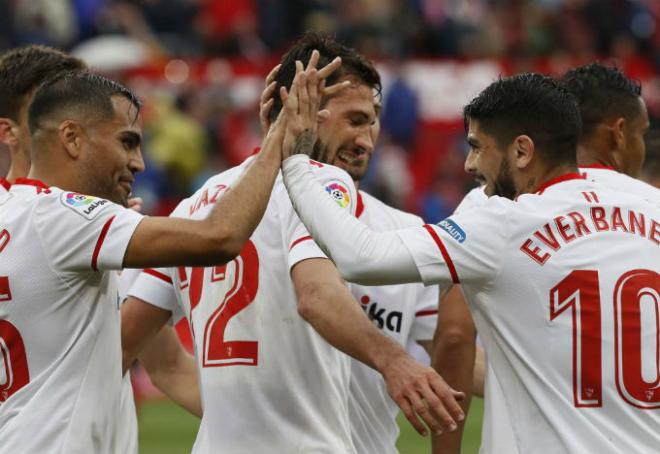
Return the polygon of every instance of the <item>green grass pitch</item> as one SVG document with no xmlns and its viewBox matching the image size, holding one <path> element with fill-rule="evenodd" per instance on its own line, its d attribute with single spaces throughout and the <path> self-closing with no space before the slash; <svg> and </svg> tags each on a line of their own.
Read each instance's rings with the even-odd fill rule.
<svg viewBox="0 0 660 454">
<path fill-rule="evenodd" d="M 139 416 L 139 454 L 180 454 L 189 453 L 195 438 L 199 421 L 171 402 L 162 400 L 144 402 L 140 409 Z M 483 411 L 483 403 L 481 399 L 474 398 L 472 402 L 464 434 L 462 454 L 477 454 L 480 442 L 480 434 Z M 401 433 L 397 446 L 401 454 L 430 454 L 430 441 L 426 438 L 419 436 L 405 419 L 400 416 L 399 421 Z"/>
</svg>

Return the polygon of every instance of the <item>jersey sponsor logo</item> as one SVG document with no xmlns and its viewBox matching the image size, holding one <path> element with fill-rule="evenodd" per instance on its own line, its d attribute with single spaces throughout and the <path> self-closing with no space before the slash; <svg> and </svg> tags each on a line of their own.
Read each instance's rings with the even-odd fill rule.
<svg viewBox="0 0 660 454">
<path fill-rule="evenodd" d="M 348 190 L 344 184 L 338 181 L 334 181 L 329 183 L 325 185 L 325 190 L 341 208 L 345 208 L 349 206 L 350 202 L 350 198 Z"/>
<path fill-rule="evenodd" d="M 363 309 L 371 321 L 381 330 L 388 330 L 395 333 L 401 333 L 403 313 L 399 311 L 389 311 L 385 308 L 380 307 L 376 301 L 372 301 L 368 295 L 363 295 L 360 299 L 362 309 Z"/>
<path fill-rule="evenodd" d="M 64 205 L 89 220 L 93 219 L 104 207 L 111 205 L 108 200 L 91 196 L 71 192 L 67 193 L 62 193 L 61 200 Z"/>
<path fill-rule="evenodd" d="M 455 240 L 460 243 L 463 243 L 466 239 L 466 234 L 463 229 L 456 224 L 451 218 L 447 218 L 437 224 L 437 225 L 444 230 Z"/>
</svg>

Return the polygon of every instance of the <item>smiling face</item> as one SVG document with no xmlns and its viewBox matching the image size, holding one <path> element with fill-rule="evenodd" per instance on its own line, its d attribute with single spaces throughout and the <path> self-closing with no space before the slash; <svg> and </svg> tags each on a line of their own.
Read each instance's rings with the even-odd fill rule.
<svg viewBox="0 0 660 454">
<path fill-rule="evenodd" d="M 355 82 L 350 86 L 343 90 L 337 95 L 328 100 L 323 107 L 330 112 L 330 116 L 319 125 L 318 138 L 312 158 L 316 160 L 337 166 L 347 171 L 354 181 L 359 181 L 366 173 L 368 166 L 380 128 L 378 117 L 380 106 L 372 88 L 362 83 Z"/>
<path fill-rule="evenodd" d="M 467 141 L 470 147 L 465 163 L 465 170 L 474 176 L 478 183 L 485 186 L 484 191 L 488 197 L 495 195 L 512 199 L 517 195 L 508 155 L 508 151 L 499 147 L 494 137 L 490 136 L 481 129 L 478 121 L 470 120 L 469 123 Z"/>
<path fill-rule="evenodd" d="M 82 187 L 87 188 L 88 194 L 104 198 L 127 207 L 128 199 L 131 194 L 135 173 L 145 170 L 140 148 L 142 133 L 139 115 L 136 119 L 136 108 L 129 100 L 122 96 L 112 96 L 114 115 L 111 120 L 99 120 L 85 128 L 84 135 L 86 153 L 81 163 L 83 167 L 81 175 L 83 181 Z"/>
</svg>

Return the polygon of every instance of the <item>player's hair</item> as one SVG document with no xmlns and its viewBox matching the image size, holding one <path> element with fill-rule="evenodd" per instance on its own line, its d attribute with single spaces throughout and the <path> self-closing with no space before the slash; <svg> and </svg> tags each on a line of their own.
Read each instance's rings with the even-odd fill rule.
<svg viewBox="0 0 660 454">
<path fill-rule="evenodd" d="M 131 91 L 122 85 L 105 77 L 85 71 L 67 71 L 59 74 L 44 82 L 35 95 L 28 112 L 28 122 L 31 134 L 33 134 L 42 127 L 43 122 L 53 116 L 63 112 L 76 114 L 80 118 L 102 121 L 114 117 L 114 110 L 111 99 L 115 96 L 121 96 L 129 100 L 136 109 L 135 120 L 140 111 L 141 103 Z"/>
<path fill-rule="evenodd" d="M 17 121 L 21 108 L 27 97 L 47 79 L 60 72 L 70 70 L 80 70 L 86 67 L 85 63 L 77 58 L 66 54 L 56 49 L 40 45 L 31 45 L 14 49 L 7 52 L 0 57 L 0 116 Z"/>
<path fill-rule="evenodd" d="M 641 95 L 641 84 L 626 77 L 618 68 L 601 64 L 597 62 L 570 70 L 561 78 L 561 82 L 577 99 L 583 124 L 582 137 L 588 139 L 598 125 L 607 120 L 622 117 L 629 121 L 641 113 L 638 99 Z"/>
<path fill-rule="evenodd" d="M 480 129 L 493 137 L 500 148 L 506 148 L 518 135 L 526 135 L 530 137 L 543 160 L 550 164 L 567 163 L 576 164 L 576 148 L 581 129 L 581 119 L 575 98 L 553 78 L 539 74 L 527 73 L 500 79 L 490 85 L 468 104 L 464 108 L 463 112 L 466 131 L 470 120 L 478 121 Z"/>
<path fill-rule="evenodd" d="M 277 86 L 274 96 L 274 104 L 270 114 L 270 120 L 274 121 L 282 108 L 282 102 L 279 93 L 279 87 L 283 86 L 290 89 L 296 72 L 295 61 L 301 61 L 305 66 L 310 58 L 313 50 L 318 50 L 320 57 L 317 67 L 322 68 L 337 57 L 341 57 L 342 61 L 341 67 L 326 79 L 326 85 L 331 85 L 347 76 L 351 76 L 373 89 L 379 94 L 381 90 L 381 84 L 380 75 L 370 61 L 353 49 L 338 42 L 326 35 L 307 31 L 297 42 L 293 44 L 281 60 L 281 66 L 276 75 Z"/>
</svg>

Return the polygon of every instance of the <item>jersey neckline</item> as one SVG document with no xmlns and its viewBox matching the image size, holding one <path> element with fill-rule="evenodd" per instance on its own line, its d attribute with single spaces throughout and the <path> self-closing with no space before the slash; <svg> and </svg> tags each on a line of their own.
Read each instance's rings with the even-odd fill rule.
<svg viewBox="0 0 660 454">
<path fill-rule="evenodd" d="M 0 178 L 0 185 L 6 189 L 8 191 L 9 191 L 12 185 L 5 177 L 1 177 L 3 178 Z"/>
<path fill-rule="evenodd" d="M 44 192 L 46 193 L 50 193 L 50 187 L 46 184 L 39 180 L 27 178 L 17 178 L 14 185 L 21 185 L 34 186 L 38 193 Z"/>
<path fill-rule="evenodd" d="M 535 192 L 535 194 L 541 195 L 549 187 L 566 181 L 579 179 L 584 180 L 586 179 L 586 175 L 581 174 L 576 172 L 570 172 L 572 173 L 567 173 L 553 178 L 543 183 Z"/>
<path fill-rule="evenodd" d="M 595 164 L 585 165 L 580 165 L 579 168 L 588 169 L 602 169 L 607 170 L 616 171 L 613 167 L 606 165 L 598 163 L 593 163 Z"/>
</svg>

